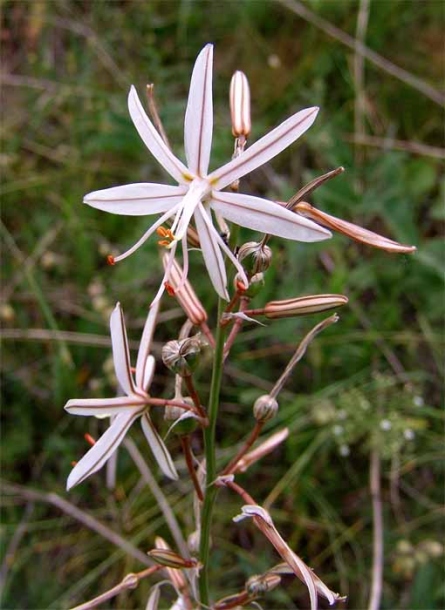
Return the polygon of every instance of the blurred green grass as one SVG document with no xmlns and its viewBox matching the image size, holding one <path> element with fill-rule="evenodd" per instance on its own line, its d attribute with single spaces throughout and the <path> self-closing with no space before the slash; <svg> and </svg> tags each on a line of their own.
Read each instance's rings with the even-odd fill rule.
<svg viewBox="0 0 445 610">
<path fill-rule="evenodd" d="M 439 410 L 443 387 L 443 232 L 445 184 L 441 154 L 443 113 L 433 101 L 365 61 L 364 134 L 378 139 L 379 146 L 354 145 L 354 112 L 358 91 L 353 69 L 354 53 L 280 4 L 271 2 L 67 1 L 3 2 L 2 29 L 2 238 L 2 477 L 31 489 L 56 492 L 90 512 L 145 551 L 152 546 L 155 533 L 167 534 L 149 490 L 138 487 L 138 476 L 125 450 L 120 452 L 118 490 L 110 497 L 99 474 L 67 496 L 63 488 L 71 464 L 85 449 L 82 433 L 99 434 L 100 424 L 66 416 L 62 408 L 67 398 L 108 394 L 114 391 L 102 367 L 109 356 L 108 313 L 118 299 L 123 303 L 132 340 L 138 340 L 148 302 L 162 276 L 155 244 L 150 242 L 130 259 L 112 268 L 105 264 L 106 253 L 124 249 L 144 232 L 150 219 L 113 217 L 81 205 L 83 194 L 101 187 L 140 181 L 166 181 L 163 171 L 143 146 L 127 114 L 126 95 L 131 82 L 141 91 L 147 82 L 153 82 L 161 116 L 176 154 L 182 154 L 183 115 L 193 60 L 206 42 L 215 42 L 213 168 L 226 161 L 233 151 L 227 98 L 231 73 L 241 68 L 250 80 L 255 139 L 305 104 L 322 106 L 317 122 L 298 144 L 242 181 L 243 190 L 285 200 L 310 178 L 342 164 L 348 171 L 317 191 L 310 201 L 325 211 L 418 247 L 416 255 L 398 257 L 357 246 L 339 237 L 317 246 L 272 242 L 275 265 L 257 302 L 315 292 L 343 292 L 351 299 L 338 324 L 316 340 L 287 386 L 271 431 L 287 424 L 292 431 L 286 447 L 242 479 L 255 482 L 255 497 L 264 502 L 272 488 L 274 516 L 294 549 L 335 589 L 349 596 L 348 608 L 365 608 L 369 592 L 373 522 L 368 489 L 369 452 L 376 446 L 382 457 L 385 533 L 384 608 L 440 608 L 445 604 L 439 556 L 421 550 L 427 541 L 439 541 L 443 532 L 440 449 L 444 434 Z M 60 608 L 84 601 L 119 582 L 126 573 L 142 567 L 56 508 L 3 492 L 2 547 L 5 552 L 17 540 L 15 555 L 4 558 L 4 608 Z M 276 322 L 264 329 L 247 327 L 238 339 L 226 378 L 220 437 L 224 450 L 241 440 L 254 399 L 275 381 L 300 338 L 312 327 L 316 318 Z M 443 3 L 392 0 L 371 3 L 365 45 L 438 89 L 444 84 Z M 252 574 L 267 569 L 277 558 L 252 531 L 229 523 L 239 509 L 238 500 L 226 494 L 217 509 L 213 588 L 216 597 L 234 592 Z M 305 6 L 354 37 L 361 2 L 312 0 Z M 291 583 L 266 600 L 267 608 L 299 608 L 307 603 L 302 585 Z M 118 598 L 109 607 L 135 608 L 145 604 L 149 582 Z M 172 308 L 156 336 L 160 342 L 174 337 L 180 326 L 180 313 Z M 166 490 L 180 509 L 182 525 L 191 532 L 190 502 L 168 486 Z M 169 396 L 173 381 L 160 365 L 157 383 L 161 395 Z M 206 284 L 197 281 L 196 289 L 211 311 L 216 303 Z M 409 151 L 412 142 L 426 145 L 419 155 Z M 207 371 L 203 365 L 200 382 L 204 395 Z M 387 433 L 380 426 L 385 418 L 393 425 Z M 406 430 L 414 431 L 414 441 L 404 437 Z M 400 550 L 407 541 L 411 547 L 405 554 Z"/>
</svg>

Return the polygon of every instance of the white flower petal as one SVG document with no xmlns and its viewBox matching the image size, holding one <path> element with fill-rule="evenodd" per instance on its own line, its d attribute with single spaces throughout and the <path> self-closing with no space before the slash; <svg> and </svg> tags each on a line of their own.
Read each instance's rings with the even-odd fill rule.
<svg viewBox="0 0 445 610">
<path fill-rule="evenodd" d="M 185 115 L 184 142 L 188 167 L 191 172 L 199 176 L 203 176 L 207 174 L 211 150 L 213 123 L 212 78 L 213 54 L 213 45 L 207 44 L 197 57 L 191 79 L 187 107 Z"/>
<path fill-rule="evenodd" d="M 225 253 L 229 260 L 230 260 L 237 270 L 241 280 L 244 286 L 247 287 L 249 284 L 245 271 L 239 260 L 235 257 L 233 253 L 219 234 L 213 227 L 214 231 L 214 237 L 222 251 Z"/>
<path fill-rule="evenodd" d="M 229 300 L 229 296 L 227 290 L 227 276 L 224 261 L 217 240 L 217 232 L 208 218 L 207 213 L 201 204 L 195 209 L 195 218 L 196 228 L 199 236 L 200 244 L 204 260 L 212 283 L 218 295 L 225 300 Z"/>
<path fill-rule="evenodd" d="M 143 376 L 141 382 L 142 383 L 141 388 L 147 393 L 152 382 L 155 370 L 156 361 L 153 355 L 148 355 L 146 359 L 145 364 L 141 372 Z"/>
<path fill-rule="evenodd" d="M 160 592 L 161 583 L 154 585 L 150 590 L 150 592 L 145 609 L 146 610 L 159 610 L 159 602 L 160 596 L 161 590 Z"/>
<path fill-rule="evenodd" d="M 317 115 L 319 107 L 311 107 L 296 113 L 258 141 L 252 145 L 239 156 L 210 174 L 208 178 L 214 188 L 220 190 L 250 172 L 264 164 L 284 150 L 306 131 L 313 123 Z"/>
<path fill-rule="evenodd" d="M 113 415 L 122 412 L 127 412 L 131 409 L 134 409 L 146 405 L 142 398 L 124 396 L 118 397 L 102 399 L 72 399 L 67 402 L 64 408 L 69 414 L 84 416 L 98 416 L 102 417 L 106 415 Z"/>
<path fill-rule="evenodd" d="M 191 184 L 186 195 L 183 199 L 179 212 L 177 214 L 171 229 L 175 236 L 175 239 L 179 241 L 186 233 L 187 229 L 196 207 L 203 198 L 210 193 L 210 188 L 207 180 L 199 178 L 195 178 Z"/>
<path fill-rule="evenodd" d="M 95 191 L 88 194 L 84 197 L 84 202 L 92 207 L 109 213 L 133 216 L 137 216 L 148 215 L 165 212 L 181 201 L 187 192 L 187 188 L 183 186 L 172 186 L 153 183 L 136 183 Z"/>
<path fill-rule="evenodd" d="M 214 191 L 212 194 L 211 207 L 226 219 L 237 224 L 248 228 L 288 239 L 307 242 L 319 241 L 331 237 L 330 231 L 303 217 L 277 204 L 264 199 L 248 195 Z"/>
<path fill-rule="evenodd" d="M 133 422 L 140 414 L 132 412 L 118 414 L 114 419 L 112 424 L 100 438 L 76 465 L 71 472 L 67 481 L 67 490 L 78 484 L 100 469 L 116 450 Z"/>
<path fill-rule="evenodd" d="M 141 418 L 141 422 L 142 428 L 155 458 L 163 473 L 168 477 L 174 480 L 178 480 L 178 476 L 173 461 L 168 450 L 154 426 L 149 415 L 146 411 Z"/>
<path fill-rule="evenodd" d="M 146 392 L 149 385 L 147 382 L 151 382 L 151 377 L 154 371 L 154 362 L 151 362 L 149 356 L 153 334 L 155 329 L 157 316 L 159 308 L 160 301 L 157 301 L 150 309 L 145 323 L 137 357 L 135 377 L 137 386 Z"/>
<path fill-rule="evenodd" d="M 112 345 L 114 365 L 117 378 L 124 392 L 129 396 L 136 394 L 131 372 L 130 357 L 127 335 L 122 310 L 119 302 L 117 304 L 110 317 L 110 325 Z"/>
<path fill-rule="evenodd" d="M 175 178 L 179 184 L 187 184 L 190 180 L 190 173 L 186 167 L 170 150 L 164 142 L 154 126 L 145 112 L 139 99 L 136 90 L 134 86 L 132 86 L 129 93 L 128 100 L 128 106 L 131 118 L 142 140 L 155 158 L 173 178 Z"/>
</svg>

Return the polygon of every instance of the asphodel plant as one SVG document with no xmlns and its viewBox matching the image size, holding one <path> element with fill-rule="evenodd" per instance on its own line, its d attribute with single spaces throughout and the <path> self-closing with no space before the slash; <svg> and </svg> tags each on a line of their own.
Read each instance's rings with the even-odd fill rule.
<svg viewBox="0 0 445 610">
<path fill-rule="evenodd" d="M 259 395 L 250 412 L 242 414 L 243 426 L 231 456 L 218 459 L 216 429 L 221 417 L 222 383 L 225 362 L 231 357 L 234 343 L 247 324 L 279 324 L 284 317 L 318 316 L 328 310 L 337 310 L 349 302 L 343 294 L 290 294 L 284 299 L 262 303 L 261 296 L 273 258 L 274 245 L 283 239 L 311 243 L 331 238 L 334 230 L 366 244 L 392 252 L 407 253 L 416 250 L 329 215 L 302 200 L 341 170 L 335 170 L 305 186 L 287 203 L 280 202 L 279 192 L 270 200 L 242 192 L 242 177 L 266 163 L 300 138 L 315 123 L 318 107 L 302 108 L 256 142 L 251 143 L 250 87 L 245 73 L 235 72 L 230 87 L 230 110 L 235 152 L 219 169 L 209 170 L 213 127 L 212 88 L 213 46 L 208 43 L 200 53 L 193 68 L 184 124 L 185 161 L 170 150 L 154 102 L 152 85 L 148 86 L 152 111 L 149 118 L 133 85 L 127 99 L 130 116 L 145 146 L 174 181 L 175 185 L 146 182 L 109 187 L 85 195 L 85 204 L 112 214 L 153 217 L 141 238 L 123 254 L 108 257 L 113 265 L 125 260 L 151 238 L 156 239 L 160 250 L 160 287 L 146 298 L 148 309 L 134 367 L 121 305 L 117 303 L 110 320 L 113 360 L 118 385 L 115 396 L 108 398 L 81 398 L 69 400 L 65 407 L 70 414 L 105 418 L 110 422 L 102 435 L 70 471 L 67 488 L 87 483 L 116 453 L 134 423 L 139 421 L 155 462 L 157 475 L 163 474 L 183 491 L 189 480 L 189 505 L 194 524 L 190 531 L 181 531 L 174 517 L 175 507 L 160 503 L 171 538 L 169 542 L 158 536 L 151 542 L 142 540 L 141 547 L 156 567 L 127 577 L 135 587 L 142 578 L 152 579 L 146 608 L 166 608 L 163 598 L 165 585 L 175 590 L 173 608 L 186 610 L 214 608 L 219 610 L 249 606 L 283 584 L 283 574 L 292 574 L 306 586 L 310 608 L 316 610 L 319 595 L 333 605 L 344 598 L 330 589 L 311 569 L 307 549 L 292 550 L 275 525 L 271 514 L 237 481 L 240 476 L 288 439 L 286 427 L 264 434 L 264 427 L 275 418 L 280 409 L 279 394 L 316 335 L 339 320 L 337 313 L 316 321 L 312 329 L 296 343 L 294 354 L 268 394 Z M 225 578 L 226 596 L 216 600 L 212 580 L 218 569 L 212 562 L 217 553 L 212 553 L 213 508 L 222 487 L 239 499 L 240 516 L 233 519 L 240 528 L 249 519 L 284 562 L 258 575 L 246 575 L 246 583 L 241 590 Z M 169 397 L 152 390 L 157 361 L 152 348 L 160 308 L 173 300 L 185 317 L 179 335 L 170 339 L 162 348 L 162 361 L 170 369 L 173 389 Z M 188 250 L 200 249 L 206 273 L 192 268 Z M 238 244 L 237 226 L 256 232 L 253 240 Z M 208 388 L 199 379 L 200 367 L 211 361 Z M 164 436 L 153 413 L 162 410 L 168 431 Z M 214 300 L 211 316 L 198 295 L 211 294 Z M 121 590 L 118 585 L 95 600 L 109 599 Z M 223 525 L 226 529 L 232 524 L 230 515 Z"/>
</svg>

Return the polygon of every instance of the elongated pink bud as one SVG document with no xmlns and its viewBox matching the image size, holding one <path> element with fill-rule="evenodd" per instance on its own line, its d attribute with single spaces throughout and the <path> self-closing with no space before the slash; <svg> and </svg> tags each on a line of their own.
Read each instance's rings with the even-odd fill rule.
<svg viewBox="0 0 445 610">
<path fill-rule="evenodd" d="M 343 234 L 354 240 L 389 252 L 404 253 L 411 253 L 415 251 L 416 247 L 401 244 L 354 224 L 337 218 L 315 208 L 307 202 L 299 202 L 293 208 L 294 211 L 305 217 L 315 221 L 328 228 Z"/>
<path fill-rule="evenodd" d="M 187 559 L 182 557 L 175 552 L 169 549 L 164 549 L 156 548 L 148 552 L 148 555 L 157 563 L 164 566 L 176 569 L 191 568 L 195 567 L 199 564 L 196 559 Z"/>
<path fill-rule="evenodd" d="M 322 294 L 302 297 L 278 301 L 272 301 L 266 304 L 263 311 L 264 315 L 269 319 L 273 319 L 296 316 L 320 312 L 342 306 L 348 303 L 348 299 L 346 296 L 334 294 Z"/>
<path fill-rule="evenodd" d="M 188 279 L 184 279 L 184 272 L 175 259 L 171 268 L 167 290 L 171 295 L 176 297 L 180 305 L 190 320 L 194 325 L 199 326 L 207 321 L 207 313 L 204 308 L 192 287 Z M 166 268 L 168 261 L 168 254 L 163 257 L 164 268 Z"/>
<path fill-rule="evenodd" d="M 242 136 L 246 137 L 250 134 L 251 128 L 250 103 L 250 91 L 247 78 L 244 73 L 240 71 L 236 71 L 232 78 L 230 88 L 230 104 L 232 128 L 232 133 L 234 137 L 238 137 Z"/>
</svg>

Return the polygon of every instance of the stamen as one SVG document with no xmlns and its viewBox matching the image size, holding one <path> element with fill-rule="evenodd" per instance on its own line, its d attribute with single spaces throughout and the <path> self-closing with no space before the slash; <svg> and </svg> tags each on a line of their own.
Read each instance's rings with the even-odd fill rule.
<svg viewBox="0 0 445 610">
<path fill-rule="evenodd" d="M 164 286 L 169 296 L 175 296 L 175 290 L 173 286 L 167 281 L 165 281 L 164 284 Z"/>
<path fill-rule="evenodd" d="M 115 257 L 111 255 L 108 255 L 107 258 L 107 264 L 111 266 L 114 266 L 116 263 Z"/>
<path fill-rule="evenodd" d="M 236 283 L 236 287 L 238 292 L 242 294 L 246 292 L 247 291 L 247 287 L 245 285 L 241 280 L 237 280 Z"/>
<path fill-rule="evenodd" d="M 176 213 L 178 208 L 181 204 L 178 204 L 169 210 L 154 223 L 147 231 L 130 249 L 116 257 L 114 259 L 115 262 L 119 262 L 134 253 L 140 246 L 144 244 L 147 239 L 167 220 Z"/>
<path fill-rule="evenodd" d="M 161 237 L 166 238 L 158 241 L 158 245 L 162 246 L 163 247 L 170 248 L 175 239 L 175 237 L 171 229 L 168 229 L 162 226 L 161 226 L 156 229 L 156 233 Z"/>
<path fill-rule="evenodd" d="M 94 446 L 96 442 L 95 440 L 90 434 L 86 433 L 84 435 L 85 440 L 92 446 Z"/>
<path fill-rule="evenodd" d="M 185 285 L 187 280 L 189 265 L 188 249 L 187 240 L 187 234 L 182 239 L 183 261 L 183 268 L 182 273 L 179 279 L 179 281 L 175 287 L 175 293 L 179 292 Z M 173 268 L 173 263 L 172 266 Z"/>
<path fill-rule="evenodd" d="M 165 268 L 164 276 L 162 282 L 156 295 L 152 302 L 150 307 L 154 307 L 161 297 L 163 293 L 166 288 L 166 284 L 168 281 L 173 263 L 177 245 L 177 241 L 173 241 L 170 248 L 170 253 L 168 257 L 168 262 Z"/>
</svg>

